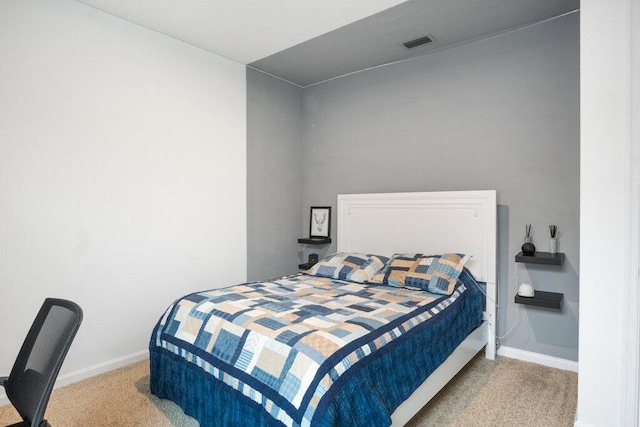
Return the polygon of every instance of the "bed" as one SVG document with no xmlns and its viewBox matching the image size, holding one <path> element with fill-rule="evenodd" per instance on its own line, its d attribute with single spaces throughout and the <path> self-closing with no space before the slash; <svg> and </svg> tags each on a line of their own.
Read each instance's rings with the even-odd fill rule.
<svg viewBox="0 0 640 427">
<path fill-rule="evenodd" d="M 174 401 L 203 425 L 404 425 L 483 347 L 489 359 L 495 358 L 496 244 L 496 191 L 453 192 L 338 195 L 338 252 L 306 272 L 269 281 L 243 284 L 186 295 L 172 304 L 157 323 L 150 340 L 151 392 Z M 402 265 L 416 265 L 415 274 L 405 273 Z"/>
</svg>

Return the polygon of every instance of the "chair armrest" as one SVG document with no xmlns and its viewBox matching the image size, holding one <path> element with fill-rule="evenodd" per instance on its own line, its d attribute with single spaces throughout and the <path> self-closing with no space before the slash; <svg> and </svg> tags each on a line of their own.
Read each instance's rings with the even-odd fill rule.
<svg viewBox="0 0 640 427">
<path fill-rule="evenodd" d="M 8 378 L 9 377 L 0 377 L 0 386 L 5 387 L 5 383 L 7 382 Z"/>
</svg>

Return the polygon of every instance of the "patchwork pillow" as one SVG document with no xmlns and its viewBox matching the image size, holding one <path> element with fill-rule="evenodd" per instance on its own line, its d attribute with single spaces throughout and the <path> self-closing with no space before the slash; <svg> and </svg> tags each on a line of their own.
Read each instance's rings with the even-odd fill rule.
<svg viewBox="0 0 640 427">
<path fill-rule="evenodd" d="M 419 254 L 397 254 L 392 257 L 383 270 L 372 278 L 372 282 L 380 283 L 398 287 L 404 287 L 421 290 L 425 290 L 434 294 L 451 295 L 455 288 L 458 278 L 462 272 L 465 264 L 471 256 L 461 254 L 449 253 L 440 255 L 426 256 Z"/>
<path fill-rule="evenodd" d="M 384 284 L 396 287 L 405 287 L 405 281 L 406 273 L 411 270 L 423 255 L 419 253 L 417 254 L 394 254 L 390 260 L 386 264 L 383 269 L 378 272 L 370 281 L 372 283 L 377 283 Z"/>
<path fill-rule="evenodd" d="M 405 286 L 413 288 L 419 288 L 435 294 L 450 295 L 453 293 L 459 277 L 463 270 L 465 263 L 469 260 L 470 256 L 456 253 L 449 253 L 438 256 L 433 256 L 421 258 L 418 264 L 412 271 L 408 272 L 405 281 Z"/>
<path fill-rule="evenodd" d="M 374 275 L 377 272 L 383 268 L 388 260 L 388 258 L 383 256 L 366 254 L 337 252 L 321 260 L 308 270 L 305 273 L 310 275 L 340 279 L 360 283 L 368 282 Z"/>
</svg>

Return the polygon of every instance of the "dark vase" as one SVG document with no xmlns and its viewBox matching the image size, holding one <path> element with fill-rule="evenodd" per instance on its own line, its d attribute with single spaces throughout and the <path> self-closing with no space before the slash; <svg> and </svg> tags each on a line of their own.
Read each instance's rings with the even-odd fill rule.
<svg viewBox="0 0 640 427">
<path fill-rule="evenodd" d="M 527 255 L 530 256 L 534 255 L 535 251 L 535 247 L 533 243 L 529 242 L 525 242 L 521 247 L 523 255 Z"/>
</svg>

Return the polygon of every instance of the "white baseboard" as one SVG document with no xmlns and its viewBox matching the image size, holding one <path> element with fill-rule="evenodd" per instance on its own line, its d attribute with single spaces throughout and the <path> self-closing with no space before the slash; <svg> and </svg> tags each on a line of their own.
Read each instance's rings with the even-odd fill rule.
<svg viewBox="0 0 640 427">
<path fill-rule="evenodd" d="M 59 376 L 54 388 L 60 387 L 116 369 L 148 358 L 148 349 L 101 363 L 82 369 Z M 501 346 L 497 352 L 498 355 L 534 363 L 559 369 L 578 372 L 578 362 L 546 355 L 504 346 Z M 10 403 L 3 390 L 0 394 L 0 406 Z"/>
<path fill-rule="evenodd" d="M 574 372 L 578 372 L 578 362 L 570 360 L 542 354 L 505 346 L 501 346 L 497 351 L 497 355 L 534 363 L 558 369 L 570 371 Z"/>
<path fill-rule="evenodd" d="M 149 358 L 149 354 L 148 350 L 144 350 L 104 362 L 85 368 L 68 373 L 59 376 L 55 384 L 54 389 L 60 387 L 74 383 L 112 370 Z M 2 406 L 10 403 L 3 389 L 0 393 L 0 406 Z"/>
</svg>

